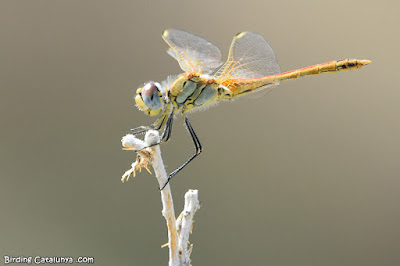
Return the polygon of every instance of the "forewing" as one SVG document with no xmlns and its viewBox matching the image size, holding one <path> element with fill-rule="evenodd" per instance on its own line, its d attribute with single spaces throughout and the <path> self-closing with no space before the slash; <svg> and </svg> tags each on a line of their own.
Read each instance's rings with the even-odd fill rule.
<svg viewBox="0 0 400 266">
<path fill-rule="evenodd" d="M 212 72 L 222 64 L 221 59 L 221 53 L 218 48 L 206 40 L 202 38 L 181 30 L 169 29 L 170 30 L 165 30 L 162 36 L 165 41 L 170 47 L 167 51 L 171 56 L 177 60 L 182 70 L 188 73 L 208 74 Z"/>
<path fill-rule="evenodd" d="M 227 80 L 232 79 L 250 79 L 272 75 L 280 73 L 280 68 L 276 61 L 274 53 L 272 49 L 267 42 L 262 36 L 255 33 L 247 32 L 243 32 L 236 35 L 233 40 L 229 52 L 227 62 L 215 73 L 214 77 L 222 83 Z"/>
</svg>

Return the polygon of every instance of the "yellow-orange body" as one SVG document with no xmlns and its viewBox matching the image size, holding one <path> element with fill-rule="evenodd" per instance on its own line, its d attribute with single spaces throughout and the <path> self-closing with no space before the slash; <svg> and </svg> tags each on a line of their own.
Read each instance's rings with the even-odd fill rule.
<svg viewBox="0 0 400 266">
<path fill-rule="evenodd" d="M 150 126 L 141 126 L 133 129 L 133 133 L 142 133 L 148 130 L 163 130 L 161 141 L 157 144 L 168 141 L 170 137 L 175 114 L 179 113 L 183 115 L 186 127 L 192 138 L 195 148 L 195 153 L 182 165 L 169 175 L 168 181 L 198 155 L 202 152 L 202 146 L 186 114 L 191 111 L 198 110 L 222 100 L 229 100 L 246 94 L 265 89 L 269 89 L 283 81 L 323 73 L 331 73 L 361 68 L 372 61 L 367 60 L 347 59 L 319 64 L 287 72 L 281 73 L 280 68 L 276 61 L 272 48 L 261 35 L 250 32 L 241 32 L 234 37 L 230 47 L 228 57 L 225 63 L 221 62 L 221 53 L 219 49 L 205 39 L 183 31 L 174 29 L 165 30 L 162 37 L 169 46 L 167 51 L 179 64 L 184 73 L 176 77 L 170 77 L 161 83 L 150 81 L 137 90 L 135 100 L 139 109 L 151 116 L 160 115 L 156 121 Z M 159 189 L 164 188 L 167 183 Z"/>
<path fill-rule="evenodd" d="M 165 88 L 165 94 L 169 98 L 169 102 L 174 105 L 175 112 L 180 112 L 185 113 L 194 109 L 197 107 L 204 106 L 212 102 L 224 99 L 231 99 L 238 96 L 252 92 L 260 88 L 277 84 L 282 81 L 299 78 L 303 76 L 307 76 L 325 73 L 331 73 L 361 68 L 371 62 L 369 60 L 345 59 L 344 60 L 328 62 L 274 75 L 263 77 L 248 79 L 229 78 L 221 82 L 219 80 L 207 75 L 199 75 L 191 73 L 183 73 L 173 82 L 169 88 Z M 178 103 L 176 99 L 184 90 L 184 84 L 189 81 L 191 81 L 198 84 L 198 88 L 182 103 Z M 215 90 L 215 95 L 202 104 L 196 106 L 195 101 L 199 95 L 206 86 Z M 139 107 L 144 109 L 146 108 L 140 97 L 136 97 L 136 101 Z M 156 115 L 161 111 L 155 112 L 149 108 L 146 112 L 150 115 Z M 140 88 L 138 91 L 138 96 L 140 93 Z"/>
<path fill-rule="evenodd" d="M 234 97 L 241 94 L 248 92 L 254 91 L 255 89 L 263 87 L 268 85 L 272 85 L 281 81 L 299 78 L 305 76 L 314 75 L 324 73 L 331 73 L 350 70 L 360 68 L 367 64 L 371 63 L 369 60 L 343 59 L 345 60 L 326 62 L 328 63 L 319 64 L 295 70 L 274 75 L 270 76 L 251 79 L 229 79 L 222 83 L 222 85 L 228 88 L 232 92 L 231 97 Z"/>
</svg>

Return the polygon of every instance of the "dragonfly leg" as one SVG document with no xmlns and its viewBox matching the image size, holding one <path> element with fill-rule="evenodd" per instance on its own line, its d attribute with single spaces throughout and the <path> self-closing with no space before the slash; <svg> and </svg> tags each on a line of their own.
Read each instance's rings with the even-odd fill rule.
<svg viewBox="0 0 400 266">
<path fill-rule="evenodd" d="M 159 130 L 162 126 L 164 123 L 167 116 L 167 114 L 164 114 L 158 118 L 151 126 L 141 126 L 134 128 L 131 129 L 132 133 L 135 134 L 140 134 L 145 132 L 149 130 Z"/>
<path fill-rule="evenodd" d="M 161 120 L 161 117 L 152 124 L 151 127 L 155 130 L 159 130 L 164 124 L 168 116 L 167 113 L 163 115 Z"/>
<path fill-rule="evenodd" d="M 178 168 L 171 173 L 170 173 L 167 181 L 160 189 L 162 191 L 172 178 L 174 176 L 188 164 L 196 157 L 202 152 L 202 147 L 200 142 L 196 134 L 187 117 L 185 115 L 185 123 L 188 130 L 191 136 L 194 143 L 195 149 L 195 153 L 183 164 Z"/>
<path fill-rule="evenodd" d="M 174 119 L 173 115 L 173 111 L 168 115 L 168 119 L 166 121 L 165 125 L 161 138 L 162 139 L 158 142 L 142 148 L 142 149 L 136 151 L 140 151 L 147 148 L 155 146 L 168 141 L 170 138 L 172 130 L 173 120 Z"/>
<path fill-rule="evenodd" d="M 131 130 L 133 134 L 141 134 L 149 130 L 151 130 L 154 128 L 151 126 L 138 126 L 140 127 L 132 128 Z"/>
<path fill-rule="evenodd" d="M 172 130 L 172 127 L 174 119 L 173 114 L 170 114 L 167 120 L 166 125 L 164 129 L 163 133 L 161 137 L 161 141 L 159 142 L 167 142 L 170 138 Z"/>
</svg>

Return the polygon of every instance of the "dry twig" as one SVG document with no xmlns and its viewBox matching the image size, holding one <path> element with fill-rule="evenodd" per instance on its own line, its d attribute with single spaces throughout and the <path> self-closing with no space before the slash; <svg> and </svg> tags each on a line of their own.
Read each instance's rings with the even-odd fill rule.
<svg viewBox="0 0 400 266">
<path fill-rule="evenodd" d="M 192 250 L 193 244 L 189 244 L 189 236 L 193 223 L 193 217 L 196 211 L 201 207 L 198 198 L 198 190 L 189 190 L 185 195 L 185 204 L 184 209 L 176 221 L 173 202 L 170 185 L 168 183 L 161 192 L 161 199 L 163 207 L 162 214 L 165 218 L 167 223 L 168 233 L 169 261 L 169 266 L 182 265 L 190 265 L 190 255 Z M 122 182 L 127 181 L 132 174 L 135 176 L 136 171 L 143 167 L 151 173 L 148 168 L 148 164 L 152 165 L 160 188 L 167 182 L 168 178 L 163 162 L 159 145 L 157 146 L 146 148 L 138 152 L 137 158 L 130 169 L 123 174 L 122 178 Z M 125 150 L 131 150 L 136 151 L 153 144 L 159 142 L 160 138 L 157 131 L 147 131 L 144 141 L 137 138 L 130 134 L 123 137 L 122 144 Z"/>
</svg>

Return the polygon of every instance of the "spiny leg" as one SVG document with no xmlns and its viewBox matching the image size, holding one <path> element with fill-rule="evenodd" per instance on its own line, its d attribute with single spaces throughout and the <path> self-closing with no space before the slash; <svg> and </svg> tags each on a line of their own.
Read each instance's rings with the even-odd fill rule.
<svg viewBox="0 0 400 266">
<path fill-rule="evenodd" d="M 191 136 L 195 146 L 195 153 L 183 164 L 178 168 L 172 172 L 169 176 L 167 181 L 160 190 L 162 191 L 172 178 L 175 175 L 181 170 L 188 164 L 196 157 L 202 152 L 202 147 L 200 142 L 196 134 L 187 117 L 185 115 L 185 123 L 188 130 Z"/>
<path fill-rule="evenodd" d="M 167 117 L 167 115 L 165 112 L 150 126 L 141 126 L 134 128 L 131 129 L 132 132 L 133 130 L 133 134 L 140 134 L 145 132 L 149 130 L 158 130 L 163 126 L 165 121 Z"/>
<path fill-rule="evenodd" d="M 151 126 L 138 126 L 140 127 L 132 128 L 131 130 L 133 134 L 140 134 L 144 133 L 149 130 L 153 130 L 155 128 Z"/>
<path fill-rule="evenodd" d="M 168 141 L 169 140 L 171 135 L 174 116 L 173 114 L 174 110 L 172 110 L 168 116 L 168 118 L 166 121 L 165 125 L 161 138 L 162 139 L 158 142 L 142 148 L 142 149 L 136 151 L 140 151 L 147 148 L 155 146 Z"/>
<path fill-rule="evenodd" d="M 160 143 L 165 142 L 167 142 L 170 138 L 172 130 L 173 120 L 174 122 L 174 117 L 173 113 L 171 113 L 168 118 L 166 124 L 165 128 L 164 129 L 163 134 L 162 134 Z"/>
</svg>

